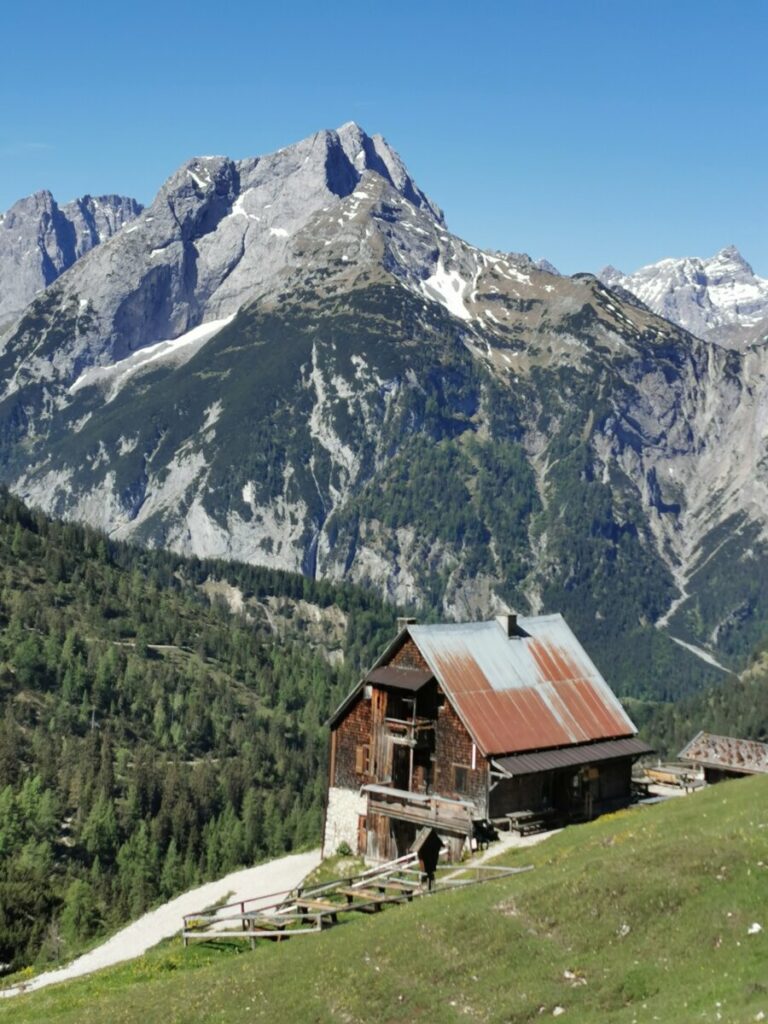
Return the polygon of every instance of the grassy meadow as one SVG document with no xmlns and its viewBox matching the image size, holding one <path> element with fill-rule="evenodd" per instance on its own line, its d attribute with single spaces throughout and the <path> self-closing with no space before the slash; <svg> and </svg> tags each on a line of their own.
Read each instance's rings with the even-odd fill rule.
<svg viewBox="0 0 768 1024">
<path fill-rule="evenodd" d="M 349 915 L 340 926 L 320 935 L 279 944 L 264 943 L 255 952 L 222 943 L 183 948 L 179 941 L 166 942 L 135 962 L 0 1004 L 0 1021 L 29 1024 L 181 1024 L 246 1021 L 319 1022 L 531 1022 L 556 1017 L 585 1024 L 716 1021 L 732 1024 L 768 1019 L 768 778 L 754 778 L 713 787 L 688 798 L 628 810 L 566 830 L 538 846 L 505 854 L 501 862 L 535 865 L 534 871 L 389 909 L 372 917 Z"/>
</svg>

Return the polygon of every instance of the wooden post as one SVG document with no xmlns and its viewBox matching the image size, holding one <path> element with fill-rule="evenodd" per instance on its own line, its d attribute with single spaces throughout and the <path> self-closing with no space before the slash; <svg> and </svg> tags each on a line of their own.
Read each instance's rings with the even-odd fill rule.
<svg viewBox="0 0 768 1024">
<path fill-rule="evenodd" d="M 412 702 L 412 726 L 410 738 L 409 755 L 409 768 L 408 789 L 409 793 L 413 788 L 414 749 L 415 738 L 416 734 L 416 709 L 417 701 L 415 695 Z"/>
</svg>

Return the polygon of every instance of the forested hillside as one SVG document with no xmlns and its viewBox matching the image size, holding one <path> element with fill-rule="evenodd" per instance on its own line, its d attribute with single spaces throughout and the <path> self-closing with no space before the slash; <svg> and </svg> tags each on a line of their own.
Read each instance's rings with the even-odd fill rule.
<svg viewBox="0 0 768 1024">
<path fill-rule="evenodd" d="M 723 735 L 728 735 L 768 742 L 768 644 L 764 644 L 753 656 L 750 666 L 739 676 L 730 676 L 718 685 L 673 703 L 661 704 L 645 704 L 635 701 L 626 701 L 628 708 L 644 736 L 662 755 L 674 758 L 686 743 L 701 730 Z"/>
<path fill-rule="evenodd" d="M 69 956 L 95 936 L 136 915 L 156 901 L 236 867 L 319 839 L 325 782 L 326 737 L 323 725 L 330 711 L 394 631 L 394 609 L 356 587 L 314 582 L 298 575 L 230 563 L 196 560 L 114 543 L 93 529 L 51 521 L 0 489 L 0 964 L 5 969 Z M 673 755 L 699 728 L 757 738 L 768 735 L 768 658 L 759 651 L 745 676 L 672 705 L 628 701 L 631 714 L 660 753 Z M 326 656 L 325 623 L 331 623 L 345 660 Z M 233 615 L 222 598 L 236 594 L 245 614 Z M 300 616 L 314 613 L 311 629 Z"/>
<path fill-rule="evenodd" d="M 70 954 L 90 938 L 145 910 L 151 903 L 232 868 L 319 840 L 325 780 L 326 739 L 323 724 L 334 704 L 394 629 L 394 611 L 354 588 L 318 584 L 287 573 L 191 560 L 111 543 L 95 530 L 51 522 L 0 490 L 0 964 L 6 969 Z M 300 631 L 281 639 L 272 629 L 209 602 L 199 586 L 210 579 L 226 579 L 252 601 L 275 596 L 341 609 L 347 632 L 345 663 L 337 667 L 307 646 Z"/>
</svg>

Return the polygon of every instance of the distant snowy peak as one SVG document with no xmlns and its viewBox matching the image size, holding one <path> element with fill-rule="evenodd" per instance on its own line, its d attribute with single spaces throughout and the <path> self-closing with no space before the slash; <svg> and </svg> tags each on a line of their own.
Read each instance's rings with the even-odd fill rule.
<svg viewBox="0 0 768 1024">
<path fill-rule="evenodd" d="M 140 215 L 143 207 L 132 198 L 113 195 L 94 197 L 87 195 L 59 207 L 50 191 L 43 190 L 19 200 L 4 214 L 0 215 L 0 327 L 22 311 L 36 295 L 54 281 L 83 255 L 116 233 L 125 225 Z"/>
<path fill-rule="evenodd" d="M 768 317 L 768 280 L 757 275 L 735 246 L 728 246 L 710 258 L 668 258 L 641 268 L 632 274 L 625 274 L 610 265 L 597 275 L 609 287 L 623 289 L 633 294 L 652 310 L 700 337 L 737 347 L 754 338 Z"/>
</svg>

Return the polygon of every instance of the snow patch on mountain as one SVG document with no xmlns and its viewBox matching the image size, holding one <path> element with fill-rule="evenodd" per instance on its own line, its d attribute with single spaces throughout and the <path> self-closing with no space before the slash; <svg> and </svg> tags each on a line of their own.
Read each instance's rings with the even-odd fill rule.
<svg viewBox="0 0 768 1024">
<path fill-rule="evenodd" d="M 221 400 L 217 400 L 204 410 L 205 419 L 202 428 L 203 432 L 214 426 L 219 419 L 223 410 L 223 404 Z"/>
<path fill-rule="evenodd" d="M 440 258 L 434 273 L 422 283 L 423 292 L 426 297 L 439 302 L 455 316 L 464 320 L 469 320 L 471 316 L 464 303 L 464 296 L 469 288 L 468 282 L 464 280 L 458 270 L 447 270 Z"/>
<path fill-rule="evenodd" d="M 167 339 L 148 346 L 109 366 L 92 367 L 84 371 L 68 389 L 72 396 L 83 388 L 97 386 L 105 389 L 105 402 L 110 403 L 133 376 L 147 369 L 154 369 L 161 365 L 182 365 L 194 356 L 206 342 L 232 321 L 236 312 L 227 317 L 200 325 L 174 339 Z"/>
<path fill-rule="evenodd" d="M 139 439 L 139 435 L 137 434 L 132 437 L 128 438 L 121 436 L 118 441 L 118 454 L 121 456 L 128 454 L 135 450 L 138 444 Z"/>
</svg>

